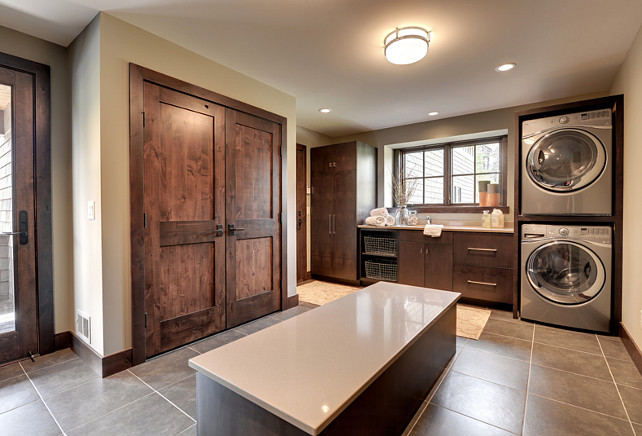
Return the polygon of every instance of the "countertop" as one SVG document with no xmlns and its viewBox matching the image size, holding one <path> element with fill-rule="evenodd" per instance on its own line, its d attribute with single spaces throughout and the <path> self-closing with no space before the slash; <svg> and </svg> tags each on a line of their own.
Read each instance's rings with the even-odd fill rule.
<svg viewBox="0 0 642 436">
<path fill-rule="evenodd" d="M 375 380 L 377 376 L 398 358 L 402 351 L 439 318 L 444 311 L 454 305 L 461 294 L 390 283 L 380 282 L 339 299 L 189 360 L 189 366 L 309 434 L 318 434 L 363 391 Z"/>
<path fill-rule="evenodd" d="M 468 223 L 459 225 L 460 224 L 452 224 L 436 222 L 432 224 L 440 224 L 444 225 L 443 231 L 477 232 L 490 233 L 514 233 L 514 227 L 494 228 L 485 228 L 480 225 L 476 225 Z M 399 225 L 381 227 L 366 225 L 358 225 L 359 228 L 389 230 L 410 230 L 423 231 L 425 225 L 411 226 L 397 226 Z"/>
</svg>

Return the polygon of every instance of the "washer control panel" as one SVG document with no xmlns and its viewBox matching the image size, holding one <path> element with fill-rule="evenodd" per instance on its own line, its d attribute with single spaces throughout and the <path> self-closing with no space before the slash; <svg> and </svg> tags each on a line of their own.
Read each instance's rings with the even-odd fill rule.
<svg viewBox="0 0 642 436">
<path fill-rule="evenodd" d="M 546 230 L 547 237 L 566 237 L 574 239 L 579 239 L 587 241 L 591 241 L 605 243 L 610 243 L 612 230 L 607 226 L 572 226 L 546 225 L 547 232 Z"/>
</svg>

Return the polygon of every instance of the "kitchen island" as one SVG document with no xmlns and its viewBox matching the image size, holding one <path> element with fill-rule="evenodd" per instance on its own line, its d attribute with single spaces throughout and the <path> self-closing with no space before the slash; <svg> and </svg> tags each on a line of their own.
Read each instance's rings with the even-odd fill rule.
<svg viewBox="0 0 642 436">
<path fill-rule="evenodd" d="M 189 365 L 197 371 L 197 398 L 198 434 L 253 435 L 321 435 L 351 434 L 355 435 L 400 434 L 408 423 L 455 352 L 456 302 L 461 294 L 389 283 L 377 283 L 352 294 L 189 360 Z"/>
</svg>

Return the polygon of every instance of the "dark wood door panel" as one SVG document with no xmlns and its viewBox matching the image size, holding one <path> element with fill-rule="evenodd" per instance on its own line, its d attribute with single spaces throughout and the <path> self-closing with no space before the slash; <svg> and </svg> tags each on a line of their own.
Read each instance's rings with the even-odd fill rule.
<svg viewBox="0 0 642 436">
<path fill-rule="evenodd" d="M 357 274 L 357 261 L 355 258 L 351 258 L 331 257 L 331 273 L 327 276 L 333 277 L 344 280 L 355 281 L 358 279 Z"/>
<path fill-rule="evenodd" d="M 147 82 L 144 87 L 146 121 L 144 131 L 144 208 L 147 219 L 145 230 L 145 308 L 148 318 L 146 355 L 151 356 L 180 345 L 177 341 L 182 338 L 198 339 L 198 332 L 206 335 L 225 328 L 225 238 L 217 235 L 215 226 L 224 224 L 225 195 L 224 180 L 224 129 L 225 115 L 224 108 Z M 209 322 L 207 327 L 197 325 L 204 322 Z M 205 319 L 203 313 L 209 314 Z"/>
<path fill-rule="evenodd" d="M 424 287 L 445 290 L 452 290 L 453 286 L 453 256 L 452 233 L 442 233 L 442 237 L 438 238 L 427 237 L 425 242 L 424 283 Z"/>
<path fill-rule="evenodd" d="M 507 268 L 512 268 L 515 255 L 515 251 L 514 238 L 512 234 L 493 234 L 473 233 L 455 232 L 454 239 L 454 257 L 455 263 L 473 265 L 487 266 Z"/>
<path fill-rule="evenodd" d="M 333 180 L 333 204 L 332 208 L 333 216 L 332 221 L 333 255 L 337 257 L 356 260 L 357 256 L 357 249 L 356 204 L 356 171 L 335 169 Z"/>
<path fill-rule="evenodd" d="M 331 173 L 325 173 L 323 174 L 312 174 L 312 180 L 311 213 L 311 245 L 310 250 L 312 255 L 325 256 L 331 256 L 333 252 L 332 225 L 333 204 L 332 189 L 333 178 Z M 313 267 L 313 274 L 315 272 Z"/>
<path fill-rule="evenodd" d="M 403 241 L 399 241 L 398 258 L 398 264 L 397 279 L 398 283 L 416 286 L 424 286 L 424 243 L 409 242 Z"/>
<path fill-rule="evenodd" d="M 461 292 L 464 297 L 492 302 L 507 303 L 512 304 L 513 270 L 504 268 L 494 268 L 466 265 L 458 265 L 457 263 L 454 267 L 453 284 L 453 290 L 457 292 Z"/>
<path fill-rule="evenodd" d="M 268 292 L 272 292 L 274 283 L 273 276 L 273 256 L 274 258 L 272 238 L 256 238 L 254 239 L 237 239 L 236 244 L 236 258 L 235 265 L 236 281 L 234 289 L 235 293 L 234 298 L 238 301 Z"/>
<path fill-rule="evenodd" d="M 331 277 L 333 273 L 332 262 L 333 257 L 329 256 L 311 255 L 311 268 L 312 274 L 317 275 Z"/>
<path fill-rule="evenodd" d="M 301 144 L 297 144 L 296 163 L 296 221 L 297 237 L 296 241 L 297 251 L 297 282 L 304 281 L 307 277 L 307 207 L 306 158 L 307 148 Z"/>
</svg>

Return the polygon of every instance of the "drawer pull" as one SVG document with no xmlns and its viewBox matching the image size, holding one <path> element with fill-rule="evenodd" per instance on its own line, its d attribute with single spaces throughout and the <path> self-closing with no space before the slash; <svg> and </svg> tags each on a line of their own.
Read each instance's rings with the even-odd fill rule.
<svg viewBox="0 0 642 436">
<path fill-rule="evenodd" d="M 467 282 L 470 284 L 480 285 L 496 287 L 497 285 L 497 283 L 484 282 L 469 280 Z"/>
<path fill-rule="evenodd" d="M 471 251 L 489 252 L 493 252 L 493 253 L 497 252 L 497 249 L 487 248 L 480 248 L 468 247 L 468 250 Z"/>
</svg>

